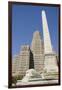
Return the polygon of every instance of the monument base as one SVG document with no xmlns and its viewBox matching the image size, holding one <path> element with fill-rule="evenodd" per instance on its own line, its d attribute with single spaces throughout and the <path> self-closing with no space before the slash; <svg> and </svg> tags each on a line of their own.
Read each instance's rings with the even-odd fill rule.
<svg viewBox="0 0 62 90">
<path fill-rule="evenodd" d="M 44 71 L 43 72 L 44 78 L 49 79 L 58 79 L 58 68 L 56 56 L 54 53 L 50 53 L 52 54 L 45 54 L 45 58 L 44 67 Z"/>
<path fill-rule="evenodd" d="M 57 72 L 51 72 L 53 73 L 49 72 L 47 73 L 42 74 L 44 75 L 44 79 L 57 79 L 58 81 L 58 77 L 59 77 Z"/>
<path fill-rule="evenodd" d="M 33 79 L 37 79 L 42 77 L 41 76 L 35 69 L 29 69 L 26 71 L 26 75 L 23 77 L 22 82 L 28 82 Z"/>
</svg>

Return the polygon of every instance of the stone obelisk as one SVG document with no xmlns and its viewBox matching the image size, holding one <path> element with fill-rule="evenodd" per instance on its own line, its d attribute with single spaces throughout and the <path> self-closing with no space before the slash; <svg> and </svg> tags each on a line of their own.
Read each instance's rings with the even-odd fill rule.
<svg viewBox="0 0 62 90">
<path fill-rule="evenodd" d="M 45 11 L 43 10 L 41 14 L 42 16 L 42 22 L 43 30 L 44 44 L 44 53 L 45 57 L 44 66 L 44 70 L 46 73 L 47 75 L 48 73 L 47 78 L 57 78 L 58 71 L 58 67 L 57 63 L 56 56 L 53 51 L 52 48 L 52 43 L 51 42 L 49 30 L 47 20 Z M 50 75 L 49 76 L 49 74 L 50 74 Z M 54 74 L 54 75 L 53 76 L 53 74 Z"/>
</svg>

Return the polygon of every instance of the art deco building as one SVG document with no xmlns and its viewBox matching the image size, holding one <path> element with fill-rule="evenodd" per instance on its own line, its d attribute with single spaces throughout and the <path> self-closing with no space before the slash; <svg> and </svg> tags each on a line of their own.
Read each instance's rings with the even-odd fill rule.
<svg viewBox="0 0 62 90">
<path fill-rule="evenodd" d="M 33 54 L 34 66 L 34 67 L 36 70 L 37 71 L 40 73 L 43 71 L 44 63 L 44 53 L 43 42 L 41 38 L 41 35 L 39 31 L 35 31 L 33 35 L 33 37 L 31 45 L 31 50 Z"/>
<path fill-rule="evenodd" d="M 29 45 L 24 45 L 22 46 L 21 47 L 21 53 L 20 51 L 19 55 L 17 55 L 13 58 L 12 63 L 12 73 L 13 77 L 15 75 L 25 75 L 26 70 L 30 69 L 29 68 L 29 64 L 30 56 L 30 50 Z"/>
<path fill-rule="evenodd" d="M 23 45 L 21 48 L 20 56 L 19 63 L 18 67 L 19 65 L 18 70 L 18 71 L 20 75 L 25 75 L 27 69 L 28 70 L 29 69 L 29 65 L 30 55 L 30 49 L 29 45 Z"/>
<path fill-rule="evenodd" d="M 18 70 L 19 62 L 19 55 L 15 55 L 13 58 L 12 63 L 12 74 L 13 76 L 18 74 Z"/>
<path fill-rule="evenodd" d="M 41 38 L 40 32 L 39 31 L 35 31 L 33 35 L 32 44 L 31 42 L 31 47 L 28 45 L 23 45 L 21 46 L 21 50 L 19 54 L 20 55 L 18 55 L 13 58 L 15 59 L 11 61 L 13 61 L 12 65 L 13 67 L 12 66 L 12 71 L 14 75 L 25 75 L 25 74 L 28 69 L 32 69 L 32 68 L 39 72 L 40 73 L 44 72 L 43 71 L 44 63 L 44 51 L 43 42 Z"/>
</svg>

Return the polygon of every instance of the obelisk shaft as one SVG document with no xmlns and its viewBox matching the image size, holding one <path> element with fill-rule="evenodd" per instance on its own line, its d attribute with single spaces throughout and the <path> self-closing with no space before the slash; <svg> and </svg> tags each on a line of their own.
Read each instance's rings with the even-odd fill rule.
<svg viewBox="0 0 62 90">
<path fill-rule="evenodd" d="M 46 71 L 46 77 L 49 78 L 49 77 L 54 78 L 58 78 L 58 76 L 52 75 L 53 73 L 57 74 L 58 72 L 58 68 L 57 63 L 56 56 L 53 51 L 52 48 L 51 40 L 50 37 L 48 25 L 46 16 L 45 11 L 42 11 L 42 22 L 43 28 L 44 42 L 44 71 Z M 48 75 L 49 74 L 51 75 Z"/>
<path fill-rule="evenodd" d="M 51 39 L 50 38 L 48 25 L 46 15 L 44 9 L 42 12 L 42 22 L 43 30 L 44 42 L 44 52 L 45 54 L 52 53 L 52 48 Z"/>
</svg>

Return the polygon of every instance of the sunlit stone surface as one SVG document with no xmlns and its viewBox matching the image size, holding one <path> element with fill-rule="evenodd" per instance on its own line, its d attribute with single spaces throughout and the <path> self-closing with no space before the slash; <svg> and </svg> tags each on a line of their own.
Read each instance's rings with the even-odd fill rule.
<svg viewBox="0 0 62 90">
<path fill-rule="evenodd" d="M 22 82 L 28 82 L 33 79 L 37 80 L 35 79 L 40 78 L 41 78 L 41 75 L 34 69 L 30 69 L 26 71 L 26 75 L 23 77 Z"/>
<path fill-rule="evenodd" d="M 40 32 L 39 31 L 35 31 L 33 35 L 33 37 L 31 45 L 31 49 L 33 54 L 34 66 L 35 70 L 39 72 L 40 73 L 42 73 L 44 64 L 44 56 L 43 52 L 44 54 L 43 42 L 41 38 Z"/>
<path fill-rule="evenodd" d="M 12 63 L 12 76 L 14 76 L 18 75 L 18 71 L 19 61 L 20 57 L 19 59 L 19 55 L 15 55 L 13 58 Z"/>
<path fill-rule="evenodd" d="M 42 14 L 42 23 L 43 29 L 44 43 L 44 53 L 45 57 L 44 62 L 44 69 L 46 73 L 46 74 L 48 73 L 50 73 L 48 74 L 52 76 L 50 77 L 52 78 L 56 77 L 57 79 L 57 75 L 56 75 L 57 73 L 58 75 L 58 68 L 57 63 L 56 54 L 53 52 L 52 47 L 50 36 L 49 31 L 48 25 L 46 17 L 46 14 L 44 10 L 43 9 L 41 16 Z M 55 76 L 53 75 L 52 75 L 50 74 L 54 74 L 55 74 L 55 75 Z M 47 75 L 47 76 L 48 76 L 48 75 Z"/>
<path fill-rule="evenodd" d="M 43 30 L 44 44 L 44 53 L 47 54 L 52 53 L 52 46 L 50 37 L 48 25 L 46 17 L 46 14 L 44 10 L 43 10 L 41 14 L 42 18 L 42 22 Z"/>
</svg>

